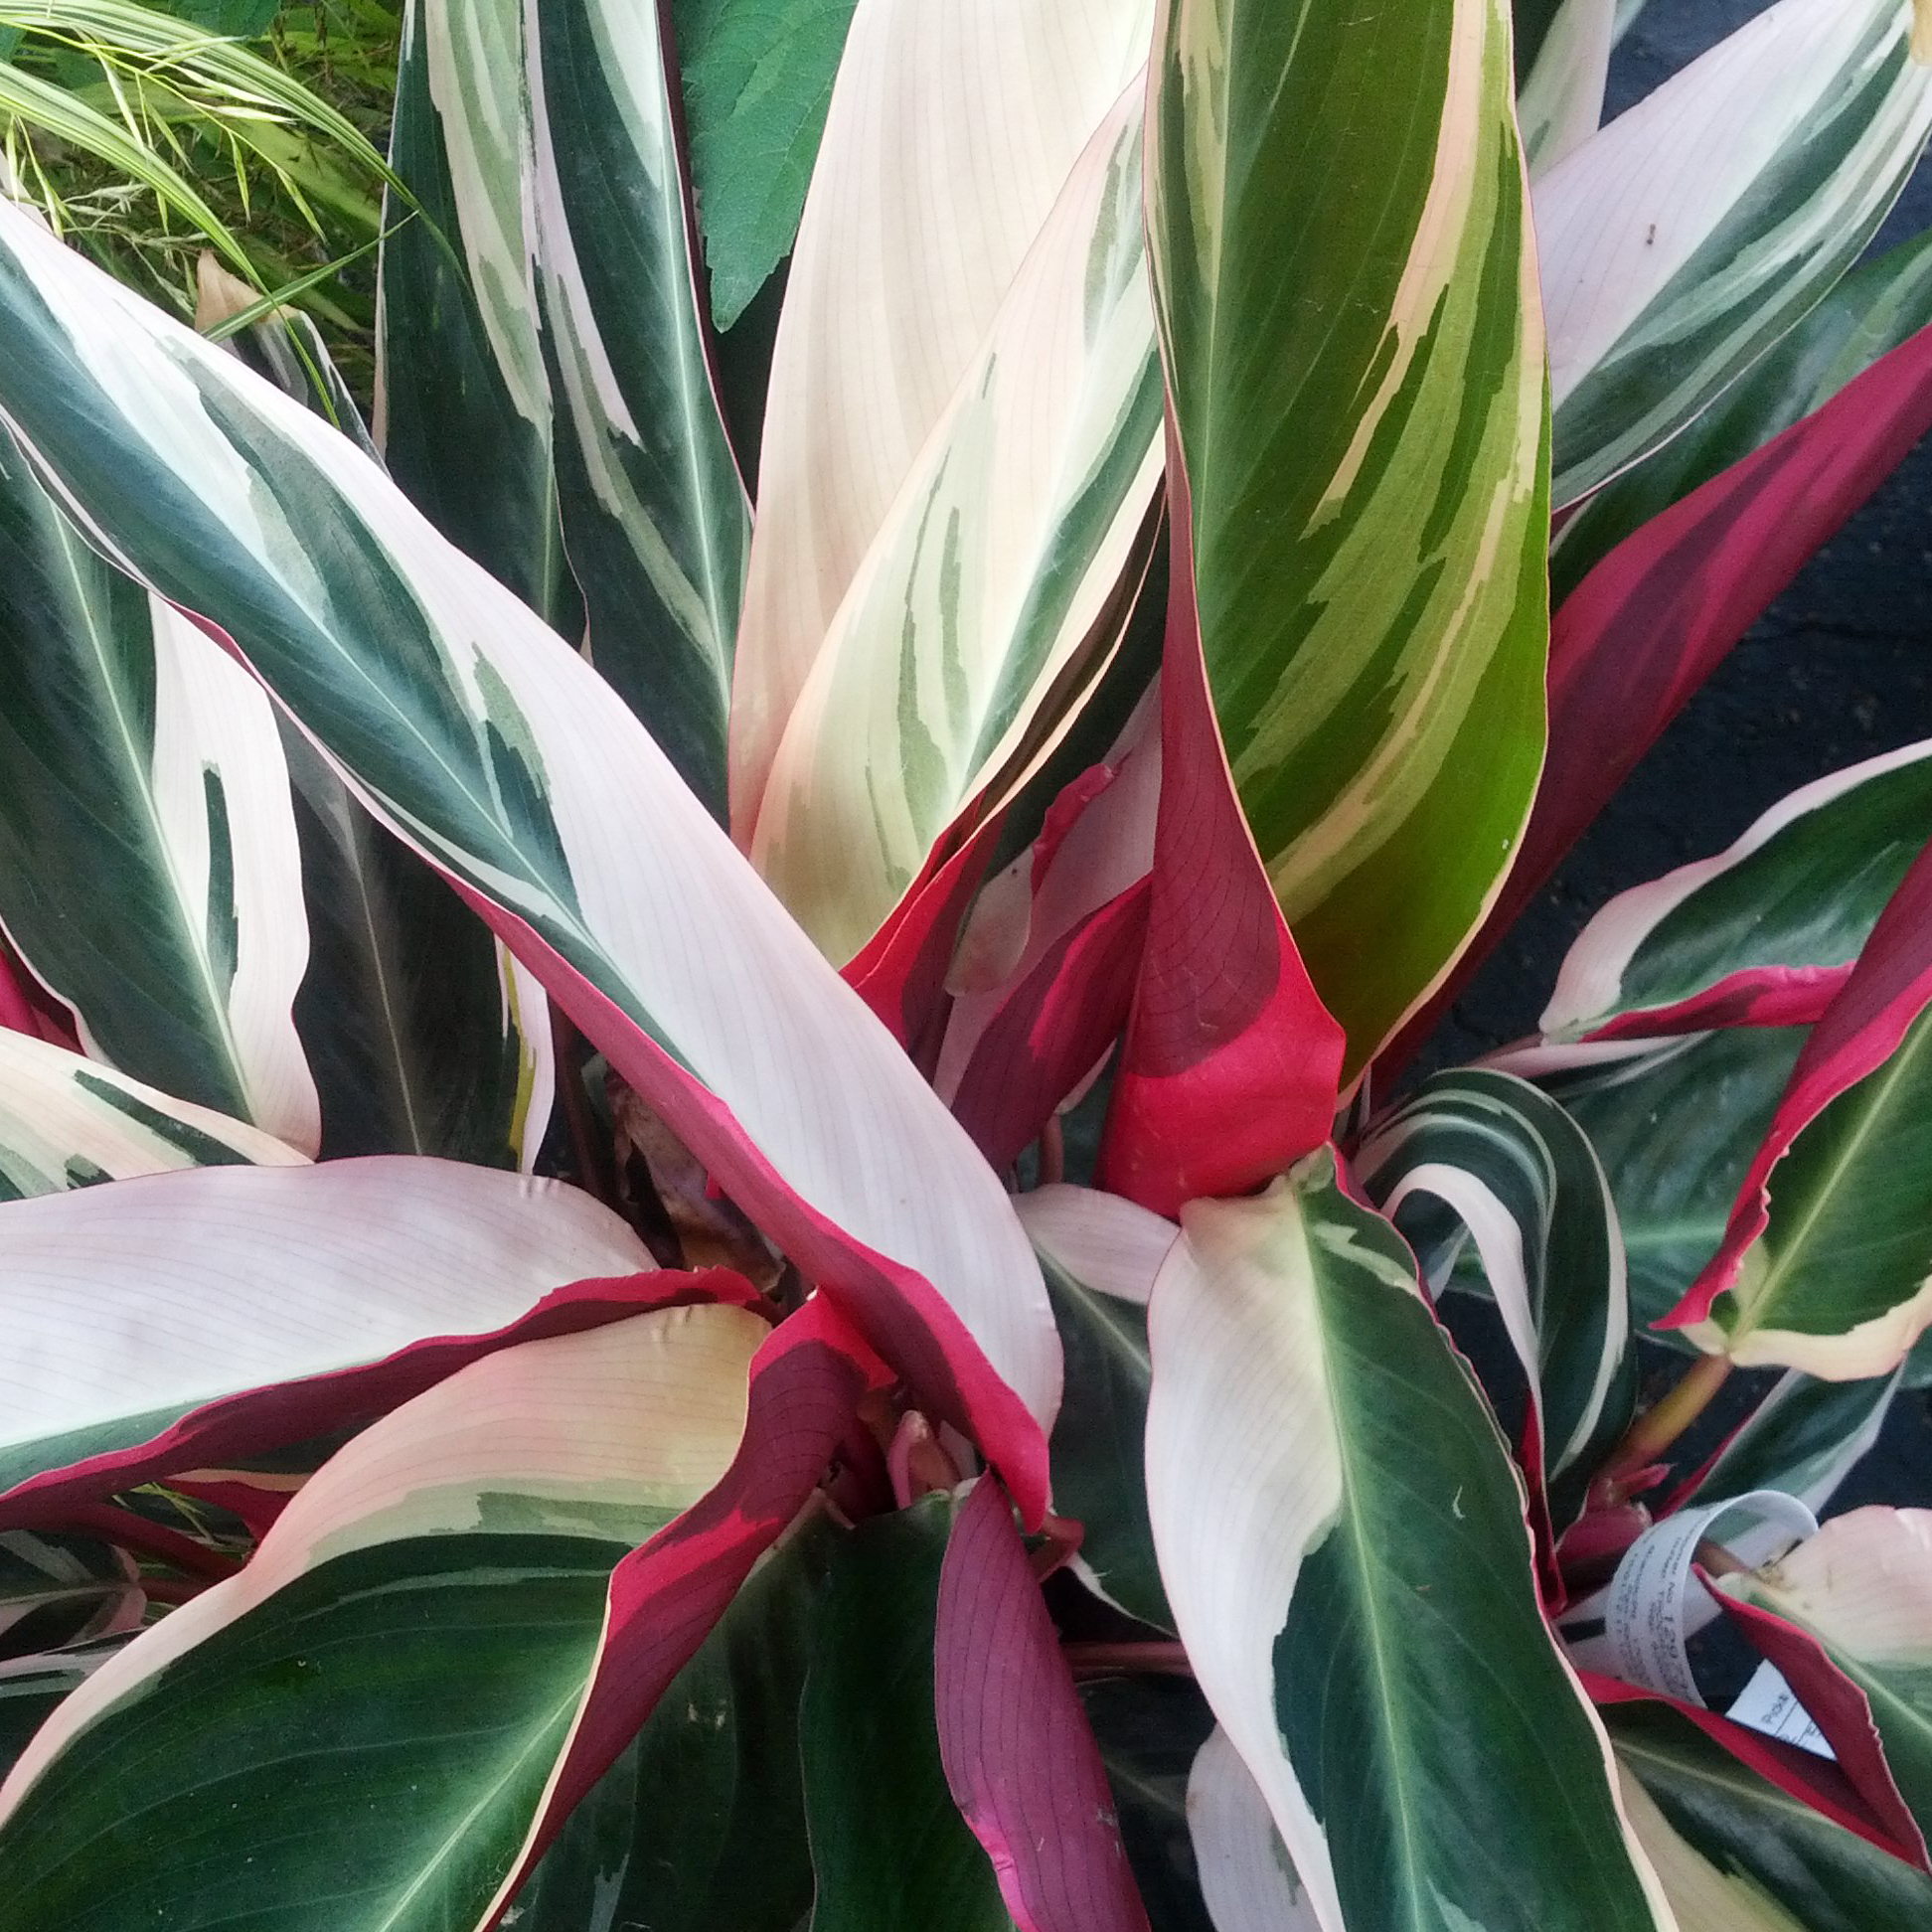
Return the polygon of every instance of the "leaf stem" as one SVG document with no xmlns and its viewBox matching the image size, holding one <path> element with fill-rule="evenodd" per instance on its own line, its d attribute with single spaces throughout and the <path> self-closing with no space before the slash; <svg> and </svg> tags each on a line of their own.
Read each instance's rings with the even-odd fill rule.
<svg viewBox="0 0 1932 1932">
<path fill-rule="evenodd" d="M 1603 1478 L 1616 1479 L 1660 1461 L 1711 1402 L 1730 1374 L 1733 1365 L 1728 1355 L 1702 1355 L 1690 1367 L 1680 1380 L 1653 1406 L 1638 1416 L 1604 1467 Z"/>
<path fill-rule="evenodd" d="M 1193 1677 L 1194 1673 L 1183 1644 L 1176 1641 L 1149 1641 L 1141 1642 L 1076 1642 L 1063 1645 L 1062 1653 L 1075 1679 L 1136 1674 Z"/>
</svg>

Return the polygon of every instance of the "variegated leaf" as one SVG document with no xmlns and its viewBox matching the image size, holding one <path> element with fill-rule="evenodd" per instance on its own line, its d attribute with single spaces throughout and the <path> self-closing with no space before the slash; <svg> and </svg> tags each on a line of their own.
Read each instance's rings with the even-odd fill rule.
<svg viewBox="0 0 1932 1932">
<path fill-rule="evenodd" d="M 744 1309 L 710 1306 L 667 1311 L 508 1350 L 472 1365 L 358 1435 L 293 1498 L 244 1569 L 176 1610 L 86 1679 L 39 1732 L 0 1791 L 0 1851 L 11 1876 L 0 1924 L 83 1922 L 88 1893 L 104 1884 L 192 1912 L 195 1925 L 279 1912 L 287 1900 L 324 1898 L 338 1932 L 470 1932 L 488 1924 L 574 1733 L 598 1667 L 613 1569 L 724 1476 L 745 1428 L 747 1375 L 767 1325 Z M 164 1723 L 169 1747 L 158 1762 L 147 1739 Z M 145 1822 L 137 1843 L 121 1827 L 135 1810 Z"/>
<path fill-rule="evenodd" d="M 1261 1792 L 1324 1932 L 1398 1925 L 1420 1932 L 1672 1930 L 1650 1866 L 1625 1833 L 1604 1734 L 1558 1654 L 1540 1611 L 1518 1478 L 1488 1410 L 1424 1304 L 1409 1254 L 1390 1225 L 1341 1192 L 1333 1152 L 1322 1151 L 1256 1199 L 1190 1206 L 1149 1307 L 1154 1376 L 1148 1423 L 1149 1502 L 1167 1594 L 1201 1688 Z"/>
<path fill-rule="evenodd" d="M 14 349 L 0 370 L 0 407 L 101 542 L 224 632 L 379 817 L 446 873 L 723 1186 L 822 1287 L 853 1312 L 934 1410 L 967 1426 L 1008 1473 L 1031 1516 L 1046 1508 L 1045 1423 L 1058 1401 L 1058 1348 L 1039 1270 L 997 1179 L 891 1039 L 781 910 L 607 684 L 504 589 L 437 536 L 367 457 L 317 418 L 87 266 L 14 210 L 0 205 L 0 317 Z"/>
<path fill-rule="evenodd" d="M 280 1166 L 304 1164 L 307 1156 L 246 1123 L 180 1100 L 62 1047 L 13 1031 L 0 1031 L 0 1201 L 11 1201 L 183 1168 L 235 1164 Z"/>
<path fill-rule="evenodd" d="M 1438 0 L 1380 11 L 1246 0 L 1171 0 L 1156 51 L 1149 224 L 1165 350 L 1191 494 L 1200 634 L 1228 762 L 1263 861 L 1318 992 L 1349 1033 L 1348 1072 L 1360 1067 L 1443 973 L 1499 886 L 1525 819 L 1541 757 L 1546 606 L 1545 416 L 1540 309 L 1515 122 L 1508 10 L 1497 0 Z"/>
<path fill-rule="evenodd" d="M 1616 0 L 1558 0 L 1545 25 L 1519 92 L 1519 114 L 1526 155 L 1532 177 L 1546 171 L 1597 130 L 1601 119 L 1615 23 Z M 1523 70 L 1523 52 L 1519 49 L 1518 66 Z"/>
<path fill-rule="evenodd" d="M 452 465 L 493 490 L 492 470 L 464 446 L 468 413 L 502 436 L 505 502 L 521 505 L 507 529 L 475 538 L 466 499 L 437 521 L 492 566 L 504 548 L 542 546 L 508 580 L 551 618 L 570 617 L 544 504 L 555 490 L 569 569 L 583 593 L 590 658 L 644 721 L 690 784 L 723 813 L 725 714 L 749 527 L 747 509 L 713 394 L 694 278 L 693 246 L 658 10 L 613 7 L 603 0 L 521 7 L 495 0 L 480 11 L 424 0 L 405 52 L 401 163 L 414 158 L 428 188 L 446 187 L 470 286 L 451 290 L 449 266 L 427 233 L 395 242 L 384 310 L 388 446 L 400 479 L 435 511 Z M 451 402 L 438 316 L 447 306 L 479 324 L 493 364 Z M 481 350 L 468 327 L 462 348 Z"/>
<path fill-rule="evenodd" d="M 1124 128 L 1083 165 L 1081 159 L 1145 61 L 1153 0 L 969 0 L 935 9 L 916 0 L 861 0 L 853 18 L 794 253 L 771 374 L 759 465 L 759 511 L 738 647 L 731 728 L 731 826 L 740 845 L 752 847 L 781 743 L 826 640 L 869 573 L 908 576 L 919 585 L 921 630 L 916 656 L 880 689 L 883 703 L 899 687 L 922 731 L 941 720 L 957 786 L 986 728 L 996 742 L 1012 720 L 997 716 L 999 667 L 1029 647 L 1000 631 L 995 612 L 1035 629 L 1034 653 L 1052 649 L 1056 599 L 1078 588 L 1053 582 L 1045 552 L 1055 514 L 1070 517 L 1082 572 L 1098 564 L 1137 462 L 1146 454 L 1111 414 L 1137 402 L 1130 233 L 1121 226 L 1121 181 L 1110 174 Z M 1029 514 L 1006 533 L 995 520 L 957 540 L 963 603 L 944 597 L 952 489 L 988 489 L 1001 478 L 982 467 L 1003 449 L 1028 482 Z M 974 407 L 967 382 L 1001 324 L 1021 328 L 1021 368 L 996 370 L 1000 393 Z M 1077 169 L 1062 245 L 1075 260 L 1032 262 L 1030 295 L 1015 286 Z M 955 698 L 934 674 L 946 662 L 945 613 L 952 606 L 961 632 L 953 649 L 983 667 Z M 886 583 L 870 652 L 897 651 L 896 592 Z M 957 478 L 938 473 L 946 450 L 928 443 L 959 406 Z M 1099 273 L 1089 312 L 1077 262 L 1090 254 Z M 977 552 L 998 567 L 985 589 L 972 593 Z M 938 510 L 921 546 L 919 498 L 934 498 Z M 1097 463 L 1101 487 L 1083 503 L 1079 485 Z M 1050 396 L 1053 414 L 1040 425 L 1024 419 Z M 1071 270 L 1072 311 L 1055 318 Z M 1126 479 L 1109 474 L 1102 455 L 1130 466 Z M 916 768 L 891 784 L 932 785 Z M 1034 572 L 1043 608 L 1027 609 Z M 835 754 L 843 724 L 826 720 Z"/>
<path fill-rule="evenodd" d="M 1145 541 L 1162 464 L 1162 399 L 1143 239 L 1140 136 L 1144 83 L 1134 79 L 1081 152 L 1019 273 L 865 554 L 817 651 L 775 753 L 749 849 L 762 874 L 833 959 L 851 958 L 889 914 L 943 833 L 1043 727 L 1042 707 L 1069 677 L 1089 684 L 1121 634 L 1115 592 Z"/>
<path fill-rule="evenodd" d="M 1581 498 L 1681 429 L 1803 315 L 1855 260 L 1911 172 L 1932 128 L 1932 52 L 1916 28 L 1915 0 L 1781 0 L 1575 149 L 1536 183 L 1535 216 L 1547 309 L 1555 441 L 1553 500 L 1558 507 Z"/>
<path fill-rule="evenodd" d="M 314 1151 L 319 1133 L 316 1091 L 291 1015 L 309 949 L 288 781 L 272 710 L 262 691 L 184 618 L 94 554 L 42 489 L 12 442 L 0 442 L 0 924 L 37 977 L 73 1012 L 87 1051 L 131 1076 Z"/>
<path fill-rule="evenodd" d="M 1357 1175 L 1372 1202 L 1406 1230 L 1402 1208 L 1448 1209 L 1455 1232 L 1430 1269 L 1439 1285 L 1463 1239 L 1473 1240 L 1485 1278 L 1530 1383 L 1531 1426 L 1523 1449 L 1533 1489 L 1540 1491 L 1572 1471 L 1572 1479 L 1549 1503 L 1559 1530 L 1582 1507 L 1584 1482 L 1636 1412 L 1637 1378 L 1623 1244 L 1608 1184 L 1586 1137 L 1560 1106 L 1526 1081 L 1495 1071 L 1468 1069 L 1436 1074 L 1365 1142 L 1357 1161 Z"/>
</svg>

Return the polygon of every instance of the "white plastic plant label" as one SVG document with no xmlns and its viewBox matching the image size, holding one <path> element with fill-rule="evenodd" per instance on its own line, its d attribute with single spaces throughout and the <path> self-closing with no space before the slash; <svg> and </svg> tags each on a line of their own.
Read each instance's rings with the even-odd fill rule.
<svg viewBox="0 0 1932 1932">
<path fill-rule="evenodd" d="M 1725 1714 L 1734 1722 L 1826 1758 L 1835 1758 L 1834 1751 L 1777 1667 L 1765 1660 Z"/>
</svg>

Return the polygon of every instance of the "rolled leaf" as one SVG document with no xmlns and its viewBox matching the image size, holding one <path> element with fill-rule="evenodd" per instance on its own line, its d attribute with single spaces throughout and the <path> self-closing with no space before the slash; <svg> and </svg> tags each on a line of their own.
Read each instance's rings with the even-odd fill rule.
<svg viewBox="0 0 1932 1932">
<path fill-rule="evenodd" d="M 1115 592 L 1144 548 L 1162 463 L 1162 394 L 1145 257 L 1140 131 L 1145 83 L 1135 76 L 1080 152 L 978 349 L 869 544 L 814 658 L 772 760 L 749 849 L 758 869 L 831 957 L 842 962 L 860 951 L 915 880 L 939 837 L 1051 717 L 1041 713 L 1118 641 Z"/>
<path fill-rule="evenodd" d="M 723 1186 L 811 1276 L 855 1310 L 934 1410 L 962 1422 L 1009 1471 L 1030 1512 L 1046 1507 L 1044 1422 L 1057 1401 L 1058 1350 L 1039 1272 L 997 1180 L 889 1037 L 781 911 L 610 688 L 565 644 L 432 531 L 364 455 L 287 399 L 89 268 L 12 209 L 0 206 L 0 311 L 17 343 L 0 378 L 0 409 L 105 541 L 232 642 L 377 815 L 445 873 Z"/>
<path fill-rule="evenodd" d="M 315 1152 L 318 1130 L 316 1092 L 290 1013 L 309 950 L 287 777 L 269 701 L 207 637 L 94 553 L 43 490 L 12 443 L 0 443 L 0 916 L 12 945 L 75 1019 L 89 1052 L 128 1075 Z"/>
<path fill-rule="evenodd" d="M 819 1932 L 865 1932 L 912 1924 L 938 1932 L 1012 1932 L 994 1866 L 955 1806 L 943 1769 L 934 1697 L 935 1634 L 941 1572 L 954 1515 L 950 1498 L 928 1498 L 911 1509 L 865 1524 L 841 1543 L 812 1626 L 812 1661 L 799 1726 L 816 1891 L 811 1917 Z"/>
<path fill-rule="evenodd" d="M 1764 813 L 1727 850 L 1619 894 L 1599 909 L 1571 946 L 1539 1024 L 1545 1036 L 1561 1039 L 1640 1037 L 1724 1026 L 1808 1024 L 1818 1019 L 1848 976 L 1881 911 L 1932 832 L 1932 740 L 1879 755 L 1805 785 Z"/>
<path fill-rule="evenodd" d="M 1154 1379 L 1148 1426 L 1149 1498 L 1166 1590 L 1202 1690 L 1258 1786 L 1323 1928 L 1403 1924 L 1459 1932 L 1464 1926 L 1670 1927 L 1653 1875 L 1623 1830 L 1604 1736 L 1557 1653 L 1540 1610 L 1518 1481 L 1487 1408 L 1431 1318 L 1400 1237 L 1337 1187 L 1334 1155 L 1324 1150 L 1257 1199 L 1191 1206 L 1150 1303 Z"/>
<path fill-rule="evenodd" d="M 1217 1727 L 1198 1754 L 1188 1786 L 1188 1814 L 1203 1892 L 1216 1932 L 1320 1932 L 1322 1924 L 1285 1852 L 1262 1793 L 1225 1732 Z"/>
<path fill-rule="evenodd" d="M 574 1189 L 452 1164 L 399 1158 L 297 1167 L 214 1167 L 9 1204 L 0 1209 L 0 1292 L 11 1342 L 5 1360 L 0 1484 L 10 1490 L 40 1472 L 139 1448 L 209 1401 L 256 1386 L 372 1364 L 431 1337 L 479 1334 L 521 1319 L 552 1289 L 586 1278 L 634 1274 L 653 1266 L 640 1241 L 610 1212 Z"/>
<path fill-rule="evenodd" d="M 973 602 L 955 607 L 956 643 L 944 641 L 945 530 L 936 524 L 920 558 L 917 518 L 879 544 L 902 489 L 929 493 L 942 477 L 913 480 L 926 442 L 949 413 L 1081 157 L 1146 59 L 1151 0 L 1053 0 L 1013 15 L 992 0 L 935 9 L 913 0 L 862 0 L 855 10 L 794 253 L 775 350 L 758 468 L 760 502 L 737 653 L 730 743 L 730 822 L 739 844 L 751 849 L 778 749 L 822 646 L 873 553 L 916 568 L 921 633 L 906 700 L 927 731 L 940 723 L 966 759 L 997 708 L 952 726 L 947 686 L 932 679 L 952 650 L 975 656 L 982 695 L 995 685 L 1010 642 Z M 1094 368 L 1096 348 L 1079 328 L 1060 338 L 1073 363 L 1053 372 L 1061 415 L 1038 447 L 1046 463 L 1067 462 L 1065 478 L 1030 478 L 1042 498 L 1015 543 L 983 554 L 1001 563 L 991 603 L 1021 611 L 1049 527 L 1037 521 L 1058 498 L 1072 510 L 1086 463 L 1110 447 L 1104 386 L 1083 437 L 1074 375 Z M 1102 158 L 1065 243 L 1103 266 L 1093 317 L 1132 322 L 1131 234 L 1118 226 L 1118 182 Z M 1042 348 L 1033 343 L 990 410 L 974 410 L 954 462 L 978 467 L 986 458 L 974 440 L 1040 405 L 1027 395 Z M 1131 359 L 1105 364 L 1118 407 L 1133 398 Z M 978 540 L 957 554 L 962 583 L 981 581 Z M 1046 301 L 1072 262 L 1039 262 Z M 908 727 L 907 755 L 919 754 L 919 733 Z M 1056 585 L 1043 581 L 1044 619 Z M 897 647 L 893 628 L 874 648 Z M 895 757 L 886 776 L 904 783 Z"/>
<path fill-rule="evenodd" d="M 825 0 L 803 7 L 783 0 L 676 0 L 674 11 L 693 178 L 710 282 L 712 314 L 719 329 L 729 330 L 793 245 L 853 9 L 853 0 Z"/>
<path fill-rule="evenodd" d="M 1747 1366 L 1782 1365 L 1834 1381 L 1888 1374 L 1932 1321 L 1932 1286 L 1922 1233 L 1931 1206 L 1924 1150 L 1932 1134 L 1932 855 L 1920 854 L 1877 922 L 1855 967 L 1805 1043 L 1768 1131 L 1740 1188 L 1719 1249 L 1666 1321 L 1704 1349 Z"/>
<path fill-rule="evenodd" d="M 1575 1476 L 1550 1503 L 1558 1530 L 1581 1510 L 1583 1484 L 1635 1415 L 1637 1379 L 1623 1245 L 1610 1189 L 1586 1136 L 1559 1106 L 1527 1082 L 1503 1073 L 1471 1069 L 1435 1075 L 1363 1145 L 1356 1168 L 1362 1187 L 1382 1211 L 1403 1226 L 1402 1206 L 1412 1200 L 1445 1205 L 1472 1239 L 1510 1339 L 1529 1379 L 1530 1408 L 1523 1460 L 1538 1500 L 1568 1472 Z"/>
<path fill-rule="evenodd" d="M 508 1351 L 476 1364 L 397 1411 L 336 1454 L 287 1507 L 245 1570 L 197 1596 L 97 1670 L 45 1724 L 0 1791 L 0 1838 L 12 1879 L 0 1919 L 19 1925 L 80 1919 L 93 1887 L 132 1888 L 190 1926 L 279 1910 L 288 1899 L 325 1896 L 342 1932 L 484 1926 L 569 1742 L 601 1651 L 610 1573 L 632 1547 L 700 1499 L 726 1469 L 744 1427 L 747 1377 L 766 1325 L 746 1310 L 688 1307 Z M 116 1830 L 134 1807 L 151 1827 L 136 1852 Z M 169 1746 L 159 1762 L 145 1741 L 161 1725 Z"/>
<path fill-rule="evenodd" d="M 1616 0 L 1558 0 L 1538 41 L 1518 97 L 1526 156 L 1532 175 L 1546 171 L 1597 131 L 1602 115 L 1617 7 Z M 1524 48 L 1519 45 L 1518 70 L 1524 72 Z"/>
<path fill-rule="evenodd" d="M 1559 507 L 1581 498 L 1681 429 L 1817 302 L 1857 258 L 1912 171 L 1932 127 L 1932 73 L 1915 33 L 1915 0 L 1780 0 L 1575 149 L 1536 184 L 1535 221 L 1547 309 L 1555 442 L 1553 501 Z"/>
<path fill-rule="evenodd" d="M 1914 1923 L 1932 1909 L 1932 1879 L 1802 1804 L 1704 1738 L 1676 1712 L 1654 1704 L 1624 1706 L 1607 1714 L 1628 1811 L 1676 1912 L 1680 1932 L 1870 1932 Z"/>
<path fill-rule="evenodd" d="M 1542 754 L 1547 458 L 1540 307 L 1515 122 L 1508 10 L 1494 0 L 1434 0 L 1387 14 L 1214 0 L 1175 0 L 1164 12 L 1150 110 L 1150 233 L 1162 334 L 1191 502 L 1195 607 L 1221 738 L 1249 828 L 1317 990 L 1348 1032 L 1351 1075 L 1427 993 L 1487 908 L 1522 830 Z"/>
<path fill-rule="evenodd" d="M 14 1031 L 0 1032 L 0 1201 L 10 1201 L 177 1169 L 235 1163 L 267 1166 L 303 1165 L 308 1157 L 245 1123 L 177 1099 L 59 1046 Z"/>
</svg>

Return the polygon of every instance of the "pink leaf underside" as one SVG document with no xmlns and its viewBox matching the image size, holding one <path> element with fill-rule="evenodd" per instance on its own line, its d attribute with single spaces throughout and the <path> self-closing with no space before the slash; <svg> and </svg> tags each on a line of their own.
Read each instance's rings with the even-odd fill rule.
<svg viewBox="0 0 1932 1932">
<path fill-rule="evenodd" d="M 1886 905 L 1849 976 L 1810 1034 L 1789 1078 L 1768 1131 L 1741 1186 L 1720 1248 L 1678 1305 L 1657 1326 L 1682 1327 L 1706 1319 L 1716 1298 L 1733 1284 L 1746 1252 L 1769 1223 L 1769 1179 L 1801 1131 L 1832 1101 L 1884 1062 L 1932 997 L 1932 847 L 1921 852 Z"/>
<path fill-rule="evenodd" d="M 1932 1870 L 1922 1832 L 1894 1783 L 1865 1693 L 1837 1667 L 1817 1639 L 1769 1611 L 1714 1590 L 1710 1594 L 1756 1650 L 1780 1671 L 1837 1755 L 1838 1764 L 1875 1819 L 1884 1837 L 1875 1842 L 1922 1869 Z"/>
<path fill-rule="evenodd" d="M 732 1270 L 715 1268 L 694 1272 L 668 1270 L 579 1281 L 551 1291 L 518 1321 L 485 1335 L 427 1338 L 382 1360 L 228 1396 L 201 1405 L 151 1440 L 30 1477 L 0 1497 L 0 1530 L 53 1527 L 72 1520 L 76 1509 L 174 1474 L 209 1469 L 311 1439 L 386 1414 L 476 1360 L 513 1346 L 594 1328 L 647 1311 L 710 1301 L 755 1308 L 757 1291 Z"/>
<path fill-rule="evenodd" d="M 1653 1040 L 1668 1034 L 1708 1033 L 1716 1027 L 1808 1027 L 1821 1018 L 1852 974 L 1851 965 L 1839 966 L 1755 966 L 1730 974 L 1677 1004 L 1622 1014 L 1582 1037 L 1586 1040 Z"/>
<path fill-rule="evenodd" d="M 1909 1840 L 1900 1840 L 1869 1804 L 1840 1764 L 1737 1723 L 1711 1709 L 1685 1703 L 1669 1695 L 1583 1671 L 1578 1675 L 1587 1693 L 1598 1706 L 1654 1701 L 1676 1710 L 1739 1761 L 1794 1798 L 1885 1852 L 1915 1865 L 1921 1863 L 1917 1827 L 1903 1814 L 1913 1833 Z"/>
<path fill-rule="evenodd" d="M 452 879 L 455 888 L 527 967 L 628 1083 L 644 1096 L 720 1186 L 854 1322 L 874 1349 L 912 1386 L 922 1407 L 963 1429 L 1005 1475 L 1033 1525 L 1045 1518 L 1049 1492 L 1046 1437 L 1018 1394 L 994 1371 L 956 1312 L 921 1274 L 858 1241 L 789 1188 L 740 1126 L 724 1101 L 687 1072 L 607 997 L 542 940 L 524 920 Z"/>
<path fill-rule="evenodd" d="M 1104 1136 L 1099 1185 L 1171 1218 L 1188 1200 L 1243 1194 L 1327 1141 L 1335 1111 L 1346 1038 L 1319 999 L 1283 919 L 1236 796 L 1212 709 L 1195 603 L 1191 508 L 1170 408 L 1169 437 L 1172 583 L 1162 676 L 1163 774 L 1146 943 Z"/>
<path fill-rule="evenodd" d="M 604 1638 L 580 1712 L 524 1854 L 498 1896 L 508 1902 L 572 1810 L 616 1759 L 727 1607 L 756 1561 L 798 1518 L 825 1475 L 865 1394 L 890 1384 L 890 1372 L 827 1297 L 817 1295 L 776 1328 L 752 1360 L 745 1430 L 730 1468 L 707 1496 L 619 1563 L 611 1578 Z"/>
<path fill-rule="evenodd" d="M 1652 520 L 1601 560 L 1553 616 L 1549 674 L 1549 736 L 1543 779 L 1516 863 L 1492 912 L 1447 981 L 1383 1054 L 1383 1067 L 1397 1071 L 1664 729 L 1808 560 L 1869 496 L 1932 425 L 1932 329 L 1925 329 L 1883 357 L 1818 409 Z"/>
<path fill-rule="evenodd" d="M 1001 1485 L 991 1477 L 982 1479 L 959 1513 L 942 1562 L 935 1635 L 935 1704 L 943 1766 L 954 1800 L 994 1864 L 1005 1903 L 1022 1932 L 1147 1932 L 1148 1921 L 1129 1867 L 1101 1758 Z"/>
</svg>

